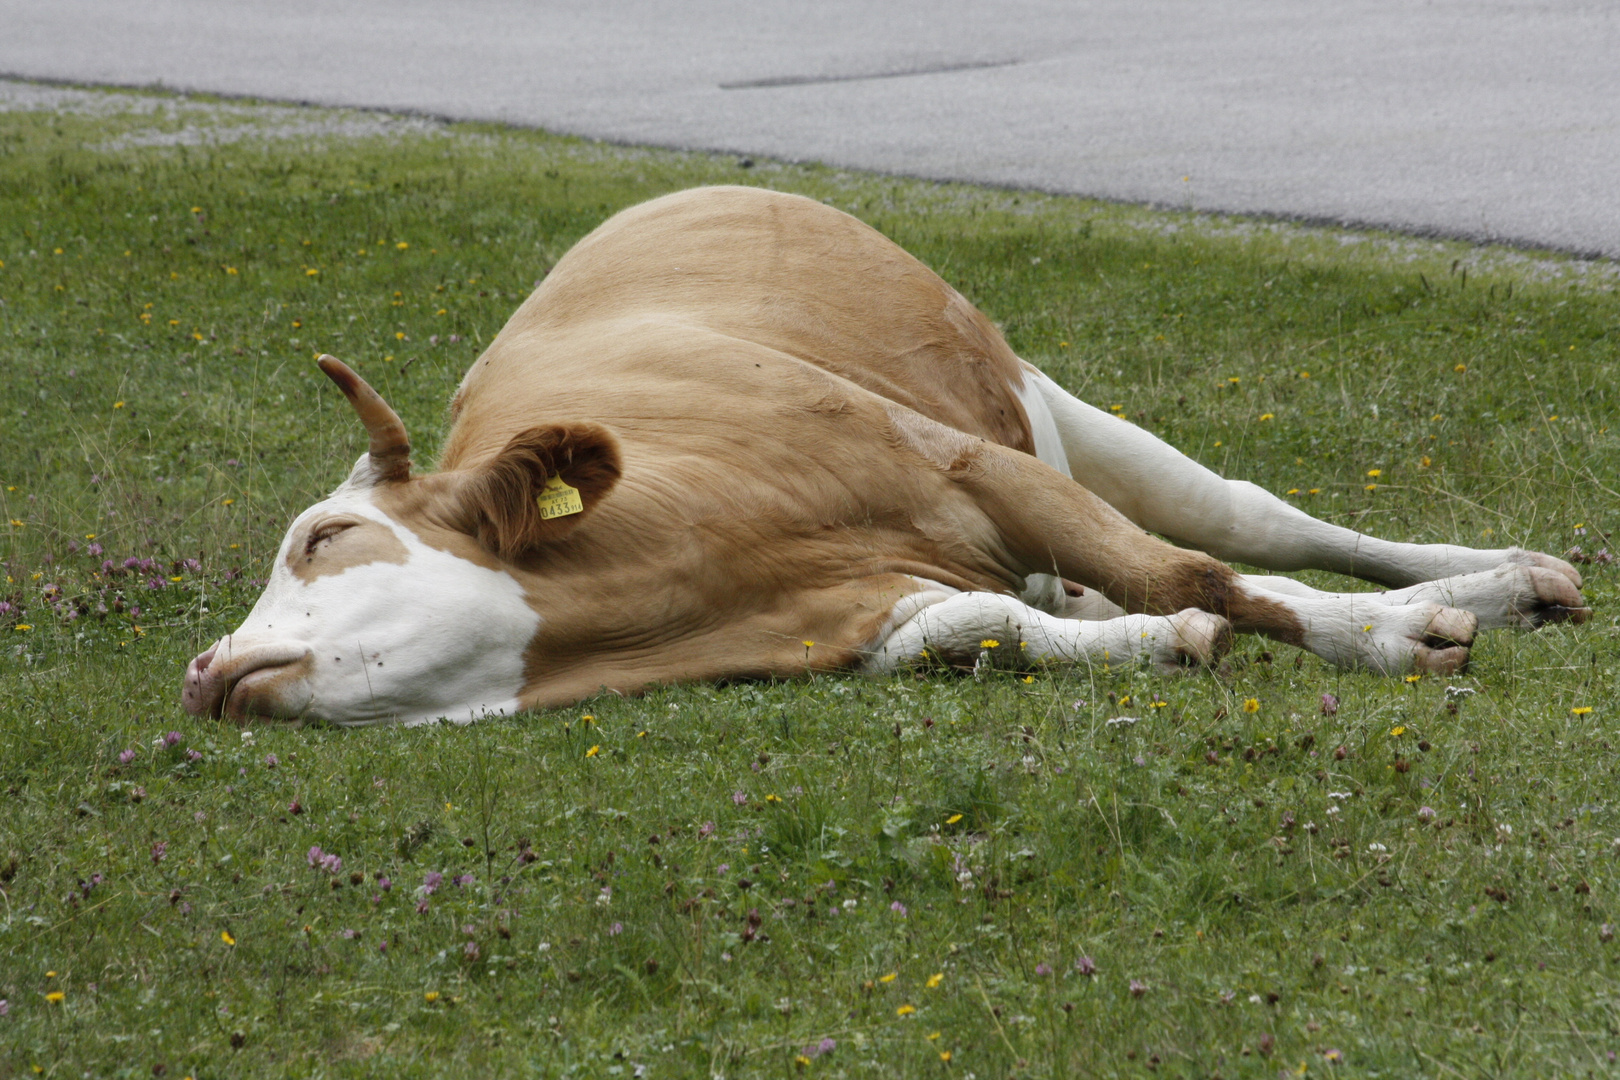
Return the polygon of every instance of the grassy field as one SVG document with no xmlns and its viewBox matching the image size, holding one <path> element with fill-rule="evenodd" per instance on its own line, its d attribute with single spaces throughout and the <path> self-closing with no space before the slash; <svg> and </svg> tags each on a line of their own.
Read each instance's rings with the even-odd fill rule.
<svg viewBox="0 0 1620 1080">
<path fill-rule="evenodd" d="M 1339 672 L 1286 648 L 1244 638 L 1222 671 L 1174 680 L 1128 669 L 688 687 L 478 725 L 407 730 L 237 729 L 184 716 L 177 695 L 184 662 L 249 609 L 288 519 L 343 477 L 364 443 L 356 420 L 310 358 L 330 351 L 357 367 L 401 412 L 425 462 L 440 444 L 449 391 L 511 310 L 569 245 L 618 208 L 691 184 L 740 181 L 807 193 L 859 214 L 934 267 L 1003 325 L 1012 346 L 1092 402 L 1121 411 L 1227 475 L 1254 480 L 1326 518 L 1389 538 L 1600 551 L 1616 518 L 1620 275 L 1552 257 L 849 174 L 818 167 L 637 150 L 480 126 L 395 125 L 363 117 L 117 94 L 65 112 L 0 112 L 0 548 L 6 571 L 0 631 L 0 1078 L 12 1076 L 1215 1076 L 1608 1076 L 1620 1044 L 1620 861 L 1615 574 L 1603 560 L 1584 563 L 1592 623 L 1483 638 L 1468 676 L 1408 682 Z"/>
</svg>

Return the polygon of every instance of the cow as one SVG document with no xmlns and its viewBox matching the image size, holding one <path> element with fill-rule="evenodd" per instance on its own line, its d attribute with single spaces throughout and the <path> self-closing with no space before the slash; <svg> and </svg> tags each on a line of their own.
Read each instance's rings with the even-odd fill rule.
<svg viewBox="0 0 1620 1080">
<path fill-rule="evenodd" d="M 413 473 L 407 431 L 394 411 L 347 365 L 324 355 L 318 363 L 355 408 L 370 445 L 337 490 L 292 521 L 258 603 L 240 627 L 194 658 L 183 678 L 183 706 L 199 716 L 354 724 L 469 720 L 689 681 L 787 678 L 820 672 L 892 673 L 925 658 L 952 665 L 1142 664 L 1170 672 L 1211 664 L 1241 631 L 1303 648 L 1341 667 L 1387 673 L 1460 671 L 1479 630 L 1588 618 L 1578 572 L 1559 558 L 1523 550 L 1388 542 L 1321 521 L 1250 483 L 1223 479 L 1129 421 L 1083 403 L 1013 352 L 993 324 L 957 291 L 872 227 L 810 198 L 745 187 L 710 187 L 669 195 L 617 213 L 562 257 L 467 372 L 449 405 L 452 424 L 435 473 Z M 1283 576 L 1238 574 L 1227 560 L 1273 571 L 1319 569 L 1371 580 L 1388 591 L 1328 593 Z"/>
</svg>

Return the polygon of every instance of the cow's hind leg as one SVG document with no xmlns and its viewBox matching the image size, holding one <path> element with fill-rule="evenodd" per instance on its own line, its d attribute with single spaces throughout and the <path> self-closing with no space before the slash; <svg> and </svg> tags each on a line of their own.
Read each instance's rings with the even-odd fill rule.
<svg viewBox="0 0 1620 1080">
<path fill-rule="evenodd" d="M 959 666 L 972 666 L 984 655 L 999 666 L 1018 668 L 1057 662 L 1121 666 L 1143 658 L 1162 671 L 1172 672 L 1211 662 L 1228 649 L 1232 632 L 1226 619 L 1193 608 L 1169 616 L 1127 615 L 1096 622 L 1057 618 L 1009 596 L 982 592 L 960 592 L 918 608 L 871 646 L 863 670 L 886 674 L 929 657 Z"/>
<path fill-rule="evenodd" d="M 1273 593 L 1297 597 L 1346 599 L 1353 596 L 1391 606 L 1440 605 L 1472 613 L 1478 619 L 1478 630 L 1505 628 L 1533 629 L 1554 621 L 1584 622 L 1591 615 L 1576 586 L 1562 573 L 1537 566 L 1502 564 L 1491 570 L 1441 579 L 1385 592 L 1347 594 L 1318 591 L 1290 578 L 1245 575 L 1245 581 Z"/>
<path fill-rule="evenodd" d="M 1169 617 L 1193 608 L 1226 618 L 1239 631 L 1256 632 L 1309 649 L 1337 664 L 1396 674 L 1408 670 L 1451 671 L 1463 665 L 1478 620 L 1471 614 L 1437 605 L 1419 604 L 1394 607 L 1356 597 L 1298 597 L 1269 592 L 1250 583 L 1211 555 L 1175 547 L 1145 532 L 1087 488 L 1030 456 L 986 440 L 977 440 L 895 405 L 890 409 L 891 439 L 941 470 L 972 503 L 995 534 L 985 540 L 1001 548 L 1004 564 L 1020 575 L 1050 574 L 1098 591 L 1128 612 Z M 970 521 L 960 503 L 953 503 L 964 524 Z"/>
<path fill-rule="evenodd" d="M 1504 564 L 1555 571 L 1579 588 L 1580 573 L 1562 559 L 1516 548 L 1480 550 L 1445 544 L 1407 544 L 1376 539 L 1316 519 L 1250 482 L 1225 480 L 1140 427 L 1081 402 L 1033 367 L 1025 364 L 1026 406 L 1032 404 L 1027 390 L 1032 388 L 1052 417 L 1071 476 L 1143 528 L 1224 559 L 1279 571 L 1322 569 L 1399 587 L 1492 570 Z"/>
<path fill-rule="evenodd" d="M 1547 623 L 1562 621 L 1584 622 L 1591 612 L 1582 605 L 1581 594 L 1564 575 L 1542 568 L 1505 564 L 1488 571 L 1452 577 L 1395 590 L 1355 593 L 1340 593 L 1318 590 L 1292 578 L 1260 575 L 1241 575 L 1244 583 L 1273 595 L 1303 599 L 1372 602 L 1391 607 L 1440 605 L 1474 614 L 1480 630 L 1504 628 L 1534 629 Z M 1042 609 L 1070 619 L 1108 619 L 1125 613 L 1100 593 L 1065 581 L 1062 599 Z"/>
</svg>

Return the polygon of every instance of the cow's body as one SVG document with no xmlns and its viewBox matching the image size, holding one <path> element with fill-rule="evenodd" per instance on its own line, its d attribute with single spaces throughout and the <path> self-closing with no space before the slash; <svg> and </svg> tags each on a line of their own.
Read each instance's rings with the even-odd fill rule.
<svg viewBox="0 0 1620 1080">
<path fill-rule="evenodd" d="M 1475 628 L 1583 614 L 1575 571 L 1547 555 L 1380 542 L 1316 521 L 1249 485 L 1224 482 L 1137 427 L 1081 404 L 1015 355 L 981 313 L 916 260 L 859 221 L 807 199 L 739 187 L 674 194 L 617 215 L 574 248 L 519 310 L 461 383 L 439 474 L 409 478 L 403 431 L 369 419 L 374 447 L 339 491 L 294 522 L 265 595 L 242 628 L 193 662 L 185 698 L 194 711 L 361 721 L 472 717 L 678 681 L 896 667 L 928 648 L 948 659 L 973 659 L 993 637 L 991 652 L 1011 662 L 1147 655 L 1162 666 L 1209 659 L 1232 624 L 1304 646 L 1341 664 L 1390 671 L 1459 667 Z M 1386 594 L 1326 595 L 1284 579 L 1242 578 L 1208 555 L 1155 540 L 1144 527 L 1212 553 L 1280 570 L 1317 566 L 1412 588 Z M 551 474 L 580 490 L 584 511 L 542 520 L 531 504 Z M 338 365 L 328 369 L 365 412 L 368 390 Z"/>
</svg>

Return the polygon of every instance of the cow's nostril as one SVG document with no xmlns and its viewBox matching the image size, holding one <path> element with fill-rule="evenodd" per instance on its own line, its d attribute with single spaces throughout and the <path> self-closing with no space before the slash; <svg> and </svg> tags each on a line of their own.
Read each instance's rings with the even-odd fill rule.
<svg viewBox="0 0 1620 1080">
<path fill-rule="evenodd" d="M 267 642 L 247 645 L 240 640 L 223 640 L 194 658 L 188 667 L 182 689 L 182 704 L 190 714 L 218 719 L 230 713 L 258 711 L 252 708 L 242 709 L 236 699 L 245 684 L 255 684 L 261 695 L 266 681 L 262 676 L 278 670 L 286 674 L 286 669 L 307 656 L 308 648 L 300 644 Z M 228 648 L 225 654 L 218 653 L 222 644 Z M 257 695 L 249 693 L 244 700 L 253 700 Z"/>
</svg>

